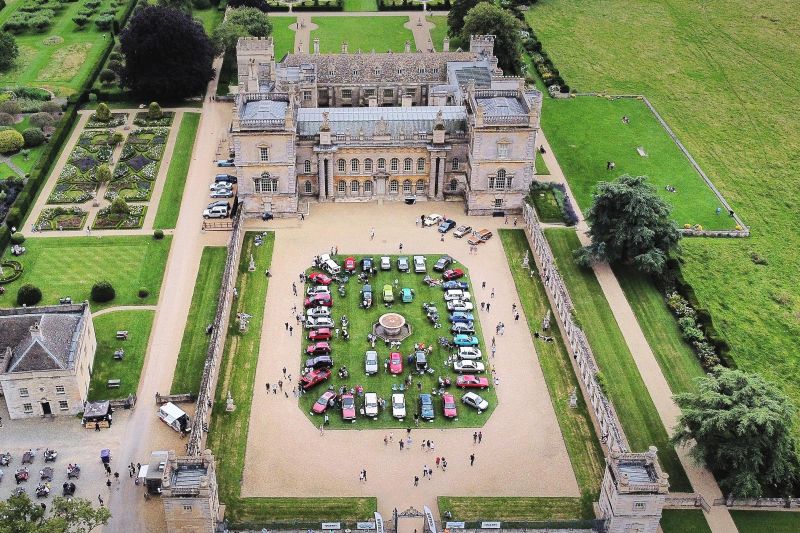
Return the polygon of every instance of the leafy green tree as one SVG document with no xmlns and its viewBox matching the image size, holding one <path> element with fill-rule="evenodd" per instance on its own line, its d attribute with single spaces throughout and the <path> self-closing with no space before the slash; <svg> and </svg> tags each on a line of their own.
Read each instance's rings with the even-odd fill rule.
<svg viewBox="0 0 800 533">
<path fill-rule="evenodd" d="M 25 147 L 34 147 L 39 146 L 45 142 L 46 138 L 43 132 L 40 128 L 32 127 L 25 129 L 22 133 Z"/>
<path fill-rule="evenodd" d="M 112 213 L 126 215 L 130 213 L 130 208 L 125 199 L 118 195 L 112 202 L 110 208 Z"/>
<path fill-rule="evenodd" d="M 576 252 L 577 261 L 584 265 L 605 261 L 630 265 L 645 273 L 658 274 L 663 272 L 669 253 L 677 247 L 680 238 L 680 234 L 670 216 L 670 207 L 656 192 L 644 176 L 636 177 L 624 175 L 612 182 L 602 182 L 598 184 L 592 207 L 588 210 L 586 218 L 590 225 L 591 244 Z"/>
<path fill-rule="evenodd" d="M 109 165 L 104 163 L 98 166 L 95 172 L 95 180 L 100 183 L 106 183 L 111 181 L 112 175 Z"/>
<path fill-rule="evenodd" d="M 157 102 L 151 102 L 149 105 L 147 118 L 151 120 L 158 120 L 162 118 L 163 114 L 162 110 L 160 106 Z"/>
<path fill-rule="evenodd" d="M 98 121 L 102 122 L 106 122 L 110 121 L 111 117 L 111 113 L 110 109 L 106 103 L 100 103 L 97 107 L 94 118 Z"/>
<path fill-rule="evenodd" d="M 158 0 L 157 3 L 159 6 L 171 8 L 190 13 L 192 10 L 193 5 L 192 0 Z"/>
<path fill-rule="evenodd" d="M 113 300 L 116 295 L 113 285 L 107 281 L 101 281 L 94 284 L 91 290 L 91 300 L 100 303 L 107 302 Z M 117 199 L 122 199 L 118 197 Z M 112 208 L 113 210 L 113 203 Z"/>
<path fill-rule="evenodd" d="M 723 491 L 739 497 L 760 497 L 764 495 L 789 496 L 798 486 L 800 467 L 791 428 L 796 410 L 783 393 L 759 375 L 718 367 L 715 372 L 697 380 L 698 392 L 677 394 L 674 399 L 682 411 L 673 440 L 674 444 L 686 444 L 692 441 L 697 443 L 690 453 L 699 461 L 705 462 L 715 474 Z"/>
<path fill-rule="evenodd" d="M 25 140 L 22 134 L 14 129 L 10 129 L 8 130 L 0 131 L 0 154 L 5 154 L 14 153 L 23 148 Z"/>
<path fill-rule="evenodd" d="M 86 16 L 81 14 L 78 14 L 72 18 L 72 20 L 78 27 L 79 30 L 83 30 L 87 25 L 90 19 Z"/>
<path fill-rule="evenodd" d="M 3 519 L 0 523 L 0 533 L 88 533 L 98 526 L 107 524 L 111 516 L 110 511 L 104 507 L 94 508 L 89 501 L 81 498 L 71 498 L 55 497 L 51 505 L 51 513 L 46 517 L 46 509 L 35 502 L 31 501 L 28 495 L 24 494 L 12 496 L 7 501 L 0 501 L 0 515 Z"/>
<path fill-rule="evenodd" d="M 253 7 L 242 7 L 231 9 L 223 22 L 215 28 L 212 38 L 218 53 L 228 52 L 228 54 L 235 54 L 236 43 L 240 37 L 268 37 L 272 32 L 272 25 L 267 14 Z"/>
<path fill-rule="evenodd" d="M 459 37 L 461 36 L 465 18 L 468 12 L 480 3 L 488 1 L 489 0 L 455 0 L 452 4 L 447 16 L 448 30 L 448 34 L 452 37 Z"/>
<path fill-rule="evenodd" d="M 113 83 L 116 79 L 116 75 L 114 71 L 109 69 L 103 69 L 99 75 L 99 80 L 105 85 Z"/>
<path fill-rule="evenodd" d="M 522 28 L 521 23 L 510 12 L 491 3 L 483 2 L 469 10 L 464 20 L 461 36 L 465 42 L 469 42 L 471 35 L 495 35 L 494 54 L 498 59 L 499 66 L 508 74 L 518 72 L 519 59 L 522 53 L 522 42 L 520 32 Z"/>
<path fill-rule="evenodd" d="M 0 31 L 0 72 L 8 70 L 13 64 L 19 54 L 19 50 L 15 38 L 9 33 L 5 31 Z"/>
</svg>

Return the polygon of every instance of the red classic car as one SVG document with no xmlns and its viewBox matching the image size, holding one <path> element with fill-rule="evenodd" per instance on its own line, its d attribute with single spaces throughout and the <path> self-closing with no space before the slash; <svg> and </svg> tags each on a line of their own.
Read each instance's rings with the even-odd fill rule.
<svg viewBox="0 0 800 533">
<path fill-rule="evenodd" d="M 401 374 L 403 371 L 403 359 L 401 353 L 397 352 L 393 352 L 390 354 L 389 365 L 389 372 L 392 374 Z"/>
<path fill-rule="evenodd" d="M 353 257 L 347 257 L 344 262 L 344 270 L 348 272 L 354 272 L 356 268 L 356 259 Z"/>
<path fill-rule="evenodd" d="M 455 399 L 453 394 L 449 393 L 445 393 L 442 395 L 443 407 L 443 413 L 446 418 L 455 418 L 457 415 L 457 411 Z"/>
<path fill-rule="evenodd" d="M 321 414 L 325 412 L 329 407 L 336 394 L 334 391 L 325 391 L 319 398 L 312 407 L 312 412 L 316 414 Z"/>
<path fill-rule="evenodd" d="M 314 329 L 310 331 L 308 336 L 309 340 L 316 341 L 327 340 L 331 339 L 332 335 L 330 328 L 317 328 L 319 329 Z"/>
<path fill-rule="evenodd" d="M 354 397 L 351 393 L 346 393 L 341 396 L 342 408 L 342 414 L 343 420 L 355 420 L 356 416 L 356 410 Z"/>
<path fill-rule="evenodd" d="M 317 284 L 326 286 L 331 284 L 332 279 L 324 273 L 315 272 L 310 274 L 308 278 L 310 282 Z"/>
<path fill-rule="evenodd" d="M 327 342 L 317 342 L 308 346 L 306 352 L 310 355 L 319 355 L 330 354 L 331 350 L 330 344 Z"/>
<path fill-rule="evenodd" d="M 456 268 L 458 269 L 451 269 L 444 271 L 443 275 L 443 279 L 448 281 L 453 280 L 460 278 L 464 276 L 464 270 Z"/>
<path fill-rule="evenodd" d="M 323 369 L 312 370 L 301 377 L 300 382 L 301 385 L 304 390 L 308 390 L 312 388 L 316 385 L 328 379 L 331 375 L 331 370 L 327 368 Z"/>
<path fill-rule="evenodd" d="M 457 377 L 456 386 L 463 388 L 479 388 L 484 389 L 488 388 L 489 384 L 488 379 L 484 377 L 480 377 L 473 375 L 462 375 Z"/>
<path fill-rule="evenodd" d="M 327 307 L 332 307 L 333 301 L 331 295 L 322 293 L 324 294 L 316 294 L 305 299 L 304 306 L 307 308 L 322 306 Z"/>
</svg>

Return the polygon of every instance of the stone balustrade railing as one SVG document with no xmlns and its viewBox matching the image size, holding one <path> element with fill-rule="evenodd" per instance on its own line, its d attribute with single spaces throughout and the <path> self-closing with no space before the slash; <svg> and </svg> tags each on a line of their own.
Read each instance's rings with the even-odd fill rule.
<svg viewBox="0 0 800 533">
<path fill-rule="evenodd" d="M 553 307 L 569 350 L 577 365 L 576 370 L 587 404 L 591 406 L 590 412 L 601 433 L 601 441 L 608 450 L 617 447 L 625 453 L 629 450 L 628 442 L 612 403 L 602 390 L 597 377 L 599 370 L 591 349 L 584 333 L 576 323 L 573 317 L 573 304 L 566 286 L 557 269 L 554 256 L 541 228 L 533 208 L 525 203 L 523 210 L 524 228 L 538 268 L 540 276 Z"/>
</svg>

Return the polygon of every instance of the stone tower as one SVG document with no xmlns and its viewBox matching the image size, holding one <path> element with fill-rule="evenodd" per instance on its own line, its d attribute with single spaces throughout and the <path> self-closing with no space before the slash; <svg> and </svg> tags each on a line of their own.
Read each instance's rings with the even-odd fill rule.
<svg viewBox="0 0 800 533">
<path fill-rule="evenodd" d="M 244 83 L 246 92 L 258 92 L 259 82 L 273 80 L 275 69 L 274 46 L 272 37 L 263 38 L 251 37 L 238 38 L 237 45 L 237 71 L 240 85 Z"/>
<path fill-rule="evenodd" d="M 470 35 L 470 42 L 469 51 L 474 54 L 488 58 L 490 58 L 494 56 L 493 52 L 495 37 L 494 35 Z"/>
<path fill-rule="evenodd" d="M 165 512 L 167 533 L 177 533 L 189 531 L 200 533 L 214 533 L 221 518 L 215 470 L 214 458 L 210 450 L 206 450 L 202 456 L 177 457 L 174 451 L 170 450 L 162 478 L 162 499 Z"/>
<path fill-rule="evenodd" d="M 652 445 L 647 453 L 623 453 L 615 448 L 606 460 L 606 469 L 602 484 L 599 504 L 601 515 L 606 521 L 606 533 L 657 533 L 666 496 L 669 488 L 668 475 L 662 471 L 657 460 L 657 449 Z"/>
</svg>

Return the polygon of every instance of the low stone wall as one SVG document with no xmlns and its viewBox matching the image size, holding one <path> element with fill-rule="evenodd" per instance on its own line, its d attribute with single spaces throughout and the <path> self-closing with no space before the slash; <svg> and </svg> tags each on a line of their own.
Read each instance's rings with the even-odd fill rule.
<svg viewBox="0 0 800 533">
<path fill-rule="evenodd" d="M 590 412 L 600 432 L 602 444 L 608 449 L 618 446 L 623 453 L 629 451 L 628 442 L 611 401 L 604 394 L 597 379 L 598 367 L 585 335 L 572 317 L 573 305 L 566 286 L 557 270 L 554 256 L 541 228 L 534 209 L 526 203 L 523 207 L 524 228 L 541 278 L 558 320 L 569 350 L 577 365 L 576 370 L 587 405 L 591 406 Z"/>
<path fill-rule="evenodd" d="M 728 498 L 720 498 L 714 500 L 713 505 L 746 510 L 749 509 L 771 509 L 800 511 L 800 498 L 743 498 L 739 499 L 730 497 Z"/>
</svg>

